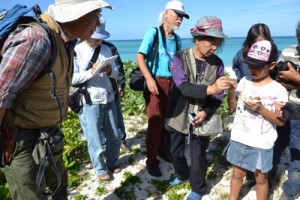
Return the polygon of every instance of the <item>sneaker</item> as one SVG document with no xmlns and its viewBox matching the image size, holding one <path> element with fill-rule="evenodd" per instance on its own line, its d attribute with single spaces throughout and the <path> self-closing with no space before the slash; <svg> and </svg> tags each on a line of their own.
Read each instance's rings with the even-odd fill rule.
<svg viewBox="0 0 300 200">
<path fill-rule="evenodd" d="M 181 181 L 177 176 L 175 177 L 174 177 L 170 179 L 169 178 L 169 183 L 171 186 L 175 186 L 180 184 L 184 181 Z"/>
<path fill-rule="evenodd" d="M 157 177 L 161 177 L 162 175 L 162 173 L 159 167 L 158 166 L 152 167 L 147 166 L 146 169 L 147 167 L 148 173 L 152 176 Z"/>
<path fill-rule="evenodd" d="M 116 174 L 122 171 L 122 170 L 119 166 L 115 166 L 117 167 L 109 168 L 109 170 L 114 174 Z"/>
<path fill-rule="evenodd" d="M 104 173 L 104 174 L 98 176 L 99 180 L 102 181 L 108 181 L 112 178 L 111 177 L 108 173 Z"/>
<path fill-rule="evenodd" d="M 189 197 L 188 195 L 187 200 L 201 200 L 202 199 L 201 195 L 197 193 L 192 191 L 191 193 L 190 191 Z"/>
</svg>

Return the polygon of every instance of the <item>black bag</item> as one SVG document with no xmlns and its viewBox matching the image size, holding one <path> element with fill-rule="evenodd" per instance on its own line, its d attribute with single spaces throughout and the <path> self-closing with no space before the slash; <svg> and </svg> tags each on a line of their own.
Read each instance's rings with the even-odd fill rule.
<svg viewBox="0 0 300 200">
<path fill-rule="evenodd" d="M 79 114 L 83 106 L 83 102 L 84 94 L 87 93 L 88 93 L 85 86 L 84 88 L 80 87 L 76 88 L 77 87 L 72 87 L 70 88 L 69 97 L 69 101 L 68 103 L 70 108 L 74 113 Z"/>
<path fill-rule="evenodd" d="M 87 82 L 85 82 L 78 85 L 70 87 L 68 105 L 70 108 L 74 113 L 79 114 L 81 111 L 83 107 L 83 98 L 85 98 L 86 103 L 92 103 L 91 99 L 86 87 Z M 101 43 L 95 50 L 92 57 L 86 70 L 89 70 L 93 65 L 96 61 L 99 55 L 99 53 L 101 49 Z"/>
<path fill-rule="evenodd" d="M 146 81 L 142 73 L 139 68 L 135 68 L 130 74 L 130 78 L 129 85 L 132 90 L 137 91 L 143 91 L 148 88 L 147 87 Z"/>
<path fill-rule="evenodd" d="M 133 69 L 130 74 L 130 78 L 129 85 L 132 90 L 137 91 L 143 91 L 147 89 L 147 86 L 146 81 L 142 73 L 139 68 L 138 66 L 137 68 Z M 156 32 L 154 39 L 154 42 L 152 46 L 152 49 L 155 44 L 155 49 L 153 53 L 150 69 L 149 69 L 151 73 L 153 67 L 154 61 L 156 57 L 158 50 L 158 42 L 159 44 L 158 35 L 158 30 L 155 26 Z"/>
</svg>

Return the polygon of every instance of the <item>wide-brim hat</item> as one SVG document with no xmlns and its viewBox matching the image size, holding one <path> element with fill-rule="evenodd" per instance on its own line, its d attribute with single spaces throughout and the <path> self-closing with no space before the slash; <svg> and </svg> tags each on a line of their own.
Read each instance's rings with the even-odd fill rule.
<svg viewBox="0 0 300 200">
<path fill-rule="evenodd" d="M 67 22 L 74 21 L 91 12 L 98 9 L 104 8 L 108 8 L 113 9 L 111 5 L 104 1 L 100 0 L 57 0 L 54 2 L 56 3 L 49 6 L 47 11 L 49 14 L 51 16 L 57 21 L 61 23 L 65 23 Z"/>
<path fill-rule="evenodd" d="M 212 16 L 205 16 L 207 17 L 203 17 L 198 20 L 194 28 L 191 29 L 191 35 L 194 36 L 206 36 L 220 38 L 227 38 L 228 36 L 223 33 L 222 23 L 220 19 L 216 17 Z"/>
<path fill-rule="evenodd" d="M 93 39 L 98 39 L 102 40 L 106 39 L 110 37 L 110 33 L 105 30 L 105 20 L 102 18 L 100 18 L 100 25 L 96 27 L 96 30 L 95 30 L 90 38 Z"/>
<path fill-rule="evenodd" d="M 277 46 L 269 41 L 265 40 L 261 40 L 253 44 L 249 50 L 247 56 L 244 60 L 244 62 L 250 66 L 257 67 L 263 66 L 269 63 L 273 62 L 277 60 L 278 52 Z"/>
<path fill-rule="evenodd" d="M 177 0 L 173 0 L 169 2 L 166 5 L 165 10 L 172 10 L 179 15 L 181 15 L 188 19 L 189 19 L 189 15 L 185 13 L 184 7 L 183 3 Z"/>
</svg>

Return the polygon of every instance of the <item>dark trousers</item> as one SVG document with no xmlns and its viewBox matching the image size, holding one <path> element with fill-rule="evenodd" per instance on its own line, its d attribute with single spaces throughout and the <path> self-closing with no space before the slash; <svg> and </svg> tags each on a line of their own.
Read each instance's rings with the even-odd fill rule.
<svg viewBox="0 0 300 200">
<path fill-rule="evenodd" d="M 276 128 L 278 136 L 273 148 L 273 167 L 271 171 L 269 172 L 270 176 L 268 177 L 275 177 L 277 169 L 277 166 L 280 162 L 281 155 L 288 146 L 290 141 L 290 134 L 291 132 L 290 121 L 286 121 L 286 122 L 283 127 L 282 125 L 281 127 L 277 126 Z"/>
<path fill-rule="evenodd" d="M 300 191 L 300 120 L 291 120 L 290 123 L 291 127 L 290 140 L 288 145 L 290 150 L 291 159 L 288 170 L 288 179 L 284 182 L 283 186 L 283 190 L 288 200 L 293 200 L 300 196 Z"/>
<path fill-rule="evenodd" d="M 207 162 L 206 151 L 208 147 L 210 139 L 209 137 L 205 137 L 191 136 L 189 147 L 190 153 L 191 165 L 189 169 L 184 153 L 185 145 L 185 141 L 186 135 L 179 133 L 172 132 L 170 135 L 171 140 L 170 153 L 172 158 L 172 162 L 176 173 L 182 180 L 186 180 L 189 177 L 190 184 L 193 191 L 203 196 L 206 192 L 206 182 L 205 180 L 207 168 Z"/>
<path fill-rule="evenodd" d="M 159 162 L 157 156 L 164 153 L 164 137 L 165 132 L 164 123 L 165 114 L 168 101 L 168 96 L 171 85 L 172 80 L 166 79 L 156 79 L 159 92 L 159 95 L 154 95 L 148 91 L 144 91 L 144 97 L 146 105 L 147 114 L 148 122 L 148 130 L 146 138 L 146 158 L 147 156 L 146 164 L 150 167 L 154 167 L 158 166 Z"/>
<path fill-rule="evenodd" d="M 184 180 L 182 181 L 189 179 L 190 170 L 184 153 L 185 153 L 185 140 L 187 136 L 188 135 L 180 134 L 182 133 L 169 132 L 170 138 L 170 152 L 172 163 L 174 167 L 175 172 L 180 180 Z"/>
<path fill-rule="evenodd" d="M 193 191 L 203 196 L 206 192 L 206 180 L 205 180 L 207 169 L 207 162 L 206 151 L 208 147 L 210 141 L 210 137 L 203 137 L 191 136 L 190 147 L 191 166 L 190 169 L 190 184 L 192 188 L 192 192 Z"/>
</svg>

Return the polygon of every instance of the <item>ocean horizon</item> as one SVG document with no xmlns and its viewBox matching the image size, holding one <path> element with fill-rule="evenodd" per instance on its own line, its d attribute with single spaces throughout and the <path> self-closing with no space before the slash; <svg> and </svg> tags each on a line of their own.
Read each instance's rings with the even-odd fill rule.
<svg viewBox="0 0 300 200">
<path fill-rule="evenodd" d="M 235 55 L 239 49 L 241 49 L 243 43 L 245 39 L 245 37 L 230 37 L 232 38 L 225 39 L 225 41 L 221 49 L 219 49 L 216 53 L 223 61 L 225 67 L 231 67 L 232 65 L 232 60 Z M 118 49 L 121 58 L 123 62 L 130 61 L 131 61 L 135 62 L 136 56 L 140 45 L 142 41 L 142 39 L 133 39 L 129 40 L 107 40 L 110 42 L 114 44 Z M 281 51 L 288 46 L 297 44 L 297 40 L 295 36 L 276 36 L 272 38 L 280 51 Z M 182 38 L 182 49 L 188 48 L 194 46 L 194 41 L 193 43 L 192 38 Z"/>
</svg>

